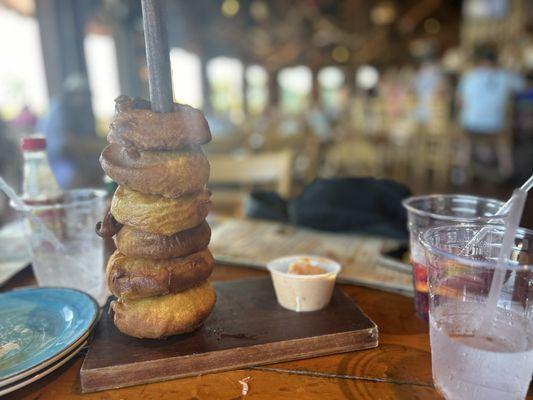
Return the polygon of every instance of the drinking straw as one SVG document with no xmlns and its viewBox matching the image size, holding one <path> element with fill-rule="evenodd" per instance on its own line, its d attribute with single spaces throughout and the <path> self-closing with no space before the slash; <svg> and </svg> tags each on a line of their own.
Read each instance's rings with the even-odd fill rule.
<svg viewBox="0 0 533 400">
<path fill-rule="evenodd" d="M 495 215 L 502 215 L 506 213 L 510 210 L 512 203 L 512 196 L 496 213 Z M 519 189 L 520 189 L 527 193 L 533 186 L 533 173 L 528 179 Z"/>
<path fill-rule="evenodd" d="M 141 0 L 146 54 L 149 82 L 149 87 L 151 106 L 152 110 L 158 112 L 173 112 L 173 99 L 170 70 L 170 62 L 167 33 L 165 24 L 162 17 L 164 13 L 162 0 Z"/>
<path fill-rule="evenodd" d="M 32 222 L 39 226 L 45 239 L 52 244 L 55 248 L 59 250 L 63 253 L 66 253 L 65 249 L 63 245 L 57 238 L 53 232 L 45 225 L 41 219 L 34 215 L 30 208 L 24 202 L 16 193 L 12 187 L 8 185 L 6 181 L 0 176 L 0 190 L 2 190 L 12 202 L 15 207 L 20 210 L 26 213 Z"/>
<path fill-rule="evenodd" d="M 466 255 L 470 249 L 480 241 L 486 234 L 490 229 L 489 227 L 483 227 L 472 237 L 461 251 L 460 251 L 459 255 Z M 504 215 L 509 212 L 513 201 L 513 197 L 511 197 L 495 214 L 494 216 L 499 216 Z M 527 193 L 533 186 L 533 174 L 529 178 L 519 189 Z M 488 221 L 493 223 L 493 220 Z"/>
<path fill-rule="evenodd" d="M 497 309 L 497 303 L 500 297 L 506 273 L 507 267 L 515 241 L 516 234 L 520 223 L 520 221 L 527 196 L 527 192 L 520 188 L 514 191 L 511 200 L 510 198 L 511 205 L 509 209 L 509 213 L 505 221 L 505 229 L 500 250 L 492 280 L 487 300 L 486 313 L 482 323 L 483 332 L 487 331 L 494 319 Z"/>
</svg>

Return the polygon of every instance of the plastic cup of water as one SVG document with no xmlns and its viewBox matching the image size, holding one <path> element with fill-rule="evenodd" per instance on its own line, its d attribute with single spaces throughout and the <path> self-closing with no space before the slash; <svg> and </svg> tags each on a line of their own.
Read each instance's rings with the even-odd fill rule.
<svg viewBox="0 0 533 400">
<path fill-rule="evenodd" d="M 33 218 L 27 218 L 26 233 L 32 258 L 32 268 L 39 286 L 69 287 L 83 291 L 91 295 L 102 304 L 105 299 L 104 270 L 104 255 L 103 240 L 95 234 L 95 224 L 102 219 L 106 209 L 105 198 L 106 194 L 104 190 L 82 189 L 65 191 L 62 203 L 49 205 L 28 205 L 24 211 L 24 215 L 31 211 Z"/>
<path fill-rule="evenodd" d="M 410 246 L 411 262 L 413 269 L 414 303 L 416 313 L 421 319 L 428 320 L 428 301 L 427 268 L 425 261 L 424 251 L 419 236 L 428 229 L 437 226 L 474 223 L 475 224 L 502 223 L 507 214 L 500 215 L 498 220 L 494 222 L 493 217 L 504 204 L 500 201 L 487 198 L 465 195 L 445 195 L 438 194 L 412 197 L 404 200 L 402 204 L 408 210 L 408 225 L 410 236 Z"/>
<path fill-rule="evenodd" d="M 503 238 L 504 228 L 500 226 L 474 225 L 458 225 L 432 228 L 422 235 L 428 269 L 430 334 L 433 378 L 436 387 L 446 399 L 499 400 L 525 399 L 533 372 L 533 231 L 519 229 L 515 238 L 510 260 L 499 265 L 497 261 Z M 498 297 L 496 309 L 487 302 L 491 284 L 497 267 L 505 277 L 502 289 Z M 489 228 L 481 241 L 473 245 L 465 255 L 458 255 L 466 245 L 483 226 Z"/>
</svg>

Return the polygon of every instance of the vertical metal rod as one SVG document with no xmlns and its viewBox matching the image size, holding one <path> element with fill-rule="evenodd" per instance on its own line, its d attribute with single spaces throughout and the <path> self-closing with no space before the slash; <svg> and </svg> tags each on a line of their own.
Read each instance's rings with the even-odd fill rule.
<svg viewBox="0 0 533 400">
<path fill-rule="evenodd" d="M 151 105 L 153 111 L 160 112 L 173 112 L 173 100 L 168 41 L 166 27 L 163 17 L 163 7 L 162 0 L 141 0 L 147 63 L 149 78 L 149 86 Z"/>
</svg>

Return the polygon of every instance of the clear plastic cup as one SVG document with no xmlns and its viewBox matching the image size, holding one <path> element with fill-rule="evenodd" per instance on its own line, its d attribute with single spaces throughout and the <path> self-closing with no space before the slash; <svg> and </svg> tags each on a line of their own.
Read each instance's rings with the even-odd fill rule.
<svg viewBox="0 0 533 400">
<path fill-rule="evenodd" d="M 500 226 L 474 225 L 459 225 L 433 228 L 424 233 L 422 240 L 428 265 L 430 334 L 433 376 L 436 387 L 446 399 L 497 400 L 525 399 L 533 372 L 533 231 L 519 229 L 515 239 L 511 260 L 499 267 L 497 261 L 503 238 L 504 228 Z M 487 305 L 488 296 L 496 268 L 501 268 L 505 276 L 503 288 L 498 298 L 496 309 Z M 458 255 L 466 245 L 483 226 L 490 228 L 487 234 L 463 256 Z"/>
<path fill-rule="evenodd" d="M 428 318 L 428 302 L 427 269 L 425 262 L 424 252 L 420 242 L 420 235 L 428 229 L 437 226 L 476 223 L 474 224 L 503 223 L 502 219 L 505 215 L 499 216 L 498 221 L 492 218 L 504 204 L 500 201 L 487 198 L 465 195 L 445 195 L 437 194 L 424 196 L 411 197 L 403 201 L 403 206 L 408 210 L 408 225 L 410 236 L 410 252 L 413 271 L 414 302 L 416 315 L 425 320 Z"/>
<path fill-rule="evenodd" d="M 77 189 L 64 192 L 63 203 L 50 205 L 29 205 L 27 210 L 23 210 L 27 217 L 28 212 L 34 214 L 32 218 L 27 218 L 26 235 L 31 253 L 33 270 L 39 286 L 69 287 L 81 290 L 93 296 L 101 303 L 105 300 L 103 240 L 95 234 L 95 224 L 102 219 L 106 209 L 105 198 L 106 194 L 104 190 L 82 189 Z"/>
</svg>

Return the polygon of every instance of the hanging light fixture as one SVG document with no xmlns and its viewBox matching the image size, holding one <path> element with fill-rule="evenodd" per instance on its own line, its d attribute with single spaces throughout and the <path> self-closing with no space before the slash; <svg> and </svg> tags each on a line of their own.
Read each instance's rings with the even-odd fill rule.
<svg viewBox="0 0 533 400">
<path fill-rule="evenodd" d="M 377 25 L 387 25 L 391 23 L 395 20 L 396 16 L 396 7 L 392 1 L 383 1 L 377 5 L 371 10 L 370 17 L 373 22 Z"/>
<path fill-rule="evenodd" d="M 239 12 L 240 6 L 238 0 L 224 0 L 221 6 L 221 11 L 222 15 L 229 18 L 233 17 Z"/>
<path fill-rule="evenodd" d="M 437 19 L 433 18 L 429 18 L 424 21 L 424 29 L 426 33 L 431 34 L 435 34 L 439 33 L 441 26 L 440 22 Z"/>
<path fill-rule="evenodd" d="M 347 62 L 350 56 L 350 53 L 347 47 L 343 46 L 336 46 L 332 51 L 331 55 L 334 61 L 338 62 L 339 63 L 343 63 Z"/>
<path fill-rule="evenodd" d="M 250 5 L 250 13 L 253 18 L 258 21 L 261 21 L 266 19 L 269 15 L 269 10 L 268 6 L 266 2 L 262 0 L 254 0 Z"/>
</svg>

